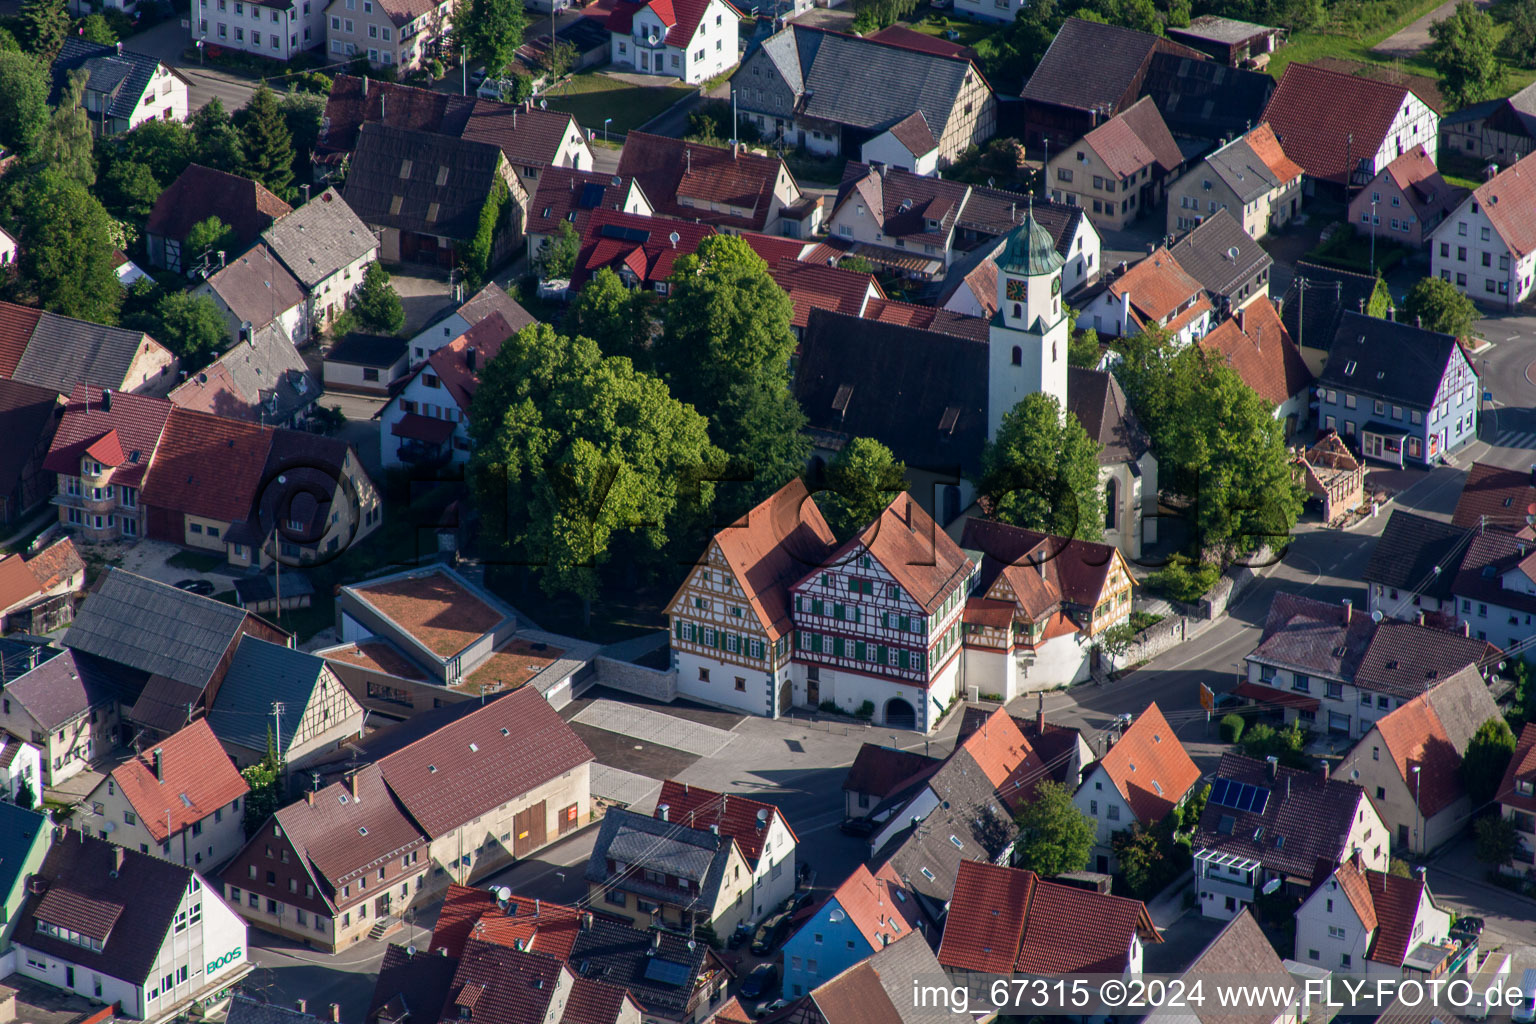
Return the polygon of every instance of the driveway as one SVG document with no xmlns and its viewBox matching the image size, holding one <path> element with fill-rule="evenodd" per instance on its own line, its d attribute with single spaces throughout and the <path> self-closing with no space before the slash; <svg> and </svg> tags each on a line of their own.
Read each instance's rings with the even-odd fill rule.
<svg viewBox="0 0 1536 1024">
<path fill-rule="evenodd" d="M 179 547 L 166 542 L 144 539 L 121 551 L 120 567 L 138 575 L 172 585 L 187 579 L 207 580 L 215 587 L 215 593 L 232 590 L 234 576 L 241 574 L 227 565 L 217 553 L 207 553 L 210 560 L 218 559 L 216 567 L 204 571 L 171 564 L 170 560 L 176 556 L 189 554 Z"/>
<path fill-rule="evenodd" d="M 247 103 L 257 84 L 255 77 L 219 68 L 186 61 L 184 53 L 192 38 L 189 30 L 178 15 L 124 41 L 129 49 L 150 55 L 175 68 L 189 81 L 189 106 L 192 111 L 199 110 L 215 97 L 219 98 L 227 111 L 232 113 Z M 281 72 L 281 68 L 274 64 L 274 73 Z"/>
<path fill-rule="evenodd" d="M 1374 54 L 1385 58 L 1405 59 L 1412 58 L 1428 47 L 1432 41 L 1430 30 L 1433 25 L 1451 16 L 1455 11 L 1459 0 L 1450 0 L 1381 42 L 1370 51 Z M 1481 11 L 1491 6 L 1491 0 L 1476 0 L 1476 7 Z"/>
</svg>

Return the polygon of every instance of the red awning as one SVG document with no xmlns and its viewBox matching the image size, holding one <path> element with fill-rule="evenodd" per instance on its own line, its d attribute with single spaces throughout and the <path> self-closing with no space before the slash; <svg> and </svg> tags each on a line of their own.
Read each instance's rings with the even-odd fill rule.
<svg viewBox="0 0 1536 1024">
<path fill-rule="evenodd" d="M 451 439 L 457 423 L 412 413 L 408 413 L 391 427 L 391 433 L 395 436 L 439 445 Z"/>
<path fill-rule="evenodd" d="M 1251 682 L 1243 682 L 1234 689 L 1234 694 L 1261 703 L 1287 708 L 1316 712 L 1320 707 L 1319 699 L 1288 691 Z"/>
</svg>

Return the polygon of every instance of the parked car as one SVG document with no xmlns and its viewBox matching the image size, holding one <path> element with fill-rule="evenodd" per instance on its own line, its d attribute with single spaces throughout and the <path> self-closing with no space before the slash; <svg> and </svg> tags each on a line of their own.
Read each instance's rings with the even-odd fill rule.
<svg viewBox="0 0 1536 1024">
<path fill-rule="evenodd" d="M 759 1008 L 756 1014 L 759 1017 L 765 1017 L 784 1009 L 789 1005 L 789 1001 L 782 997 L 772 1001 Z"/>
<path fill-rule="evenodd" d="M 204 579 L 189 579 L 178 580 L 175 587 L 196 595 L 209 596 L 213 594 L 215 589 L 213 584 L 209 581 Z"/>
<path fill-rule="evenodd" d="M 867 817 L 845 819 L 839 828 L 846 834 L 861 838 L 870 836 L 875 830 L 877 825 L 873 820 Z"/>
<path fill-rule="evenodd" d="M 1482 934 L 1484 927 L 1484 921 L 1481 917 L 1469 916 L 1463 916 L 1456 919 L 1449 929 L 1449 938 L 1454 939 L 1460 939 L 1465 943 L 1476 939 Z"/>
<path fill-rule="evenodd" d="M 778 967 L 771 963 L 761 963 L 752 969 L 741 985 L 741 994 L 748 999 L 756 1000 L 771 996 L 776 990 L 778 975 Z"/>
<path fill-rule="evenodd" d="M 787 929 L 789 919 L 787 914 L 779 913 L 771 916 L 759 925 L 750 948 L 752 953 L 759 956 L 765 955 L 773 949 L 783 938 L 783 934 Z"/>
<path fill-rule="evenodd" d="M 802 907 L 809 903 L 813 894 L 807 890 L 799 890 L 787 897 L 781 907 L 781 912 L 787 916 L 791 916 Z"/>
</svg>

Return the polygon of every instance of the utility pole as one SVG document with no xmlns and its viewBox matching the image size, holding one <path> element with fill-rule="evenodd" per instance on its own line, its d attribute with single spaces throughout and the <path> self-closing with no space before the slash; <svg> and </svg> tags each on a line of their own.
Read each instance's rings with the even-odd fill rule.
<svg viewBox="0 0 1536 1024">
<path fill-rule="evenodd" d="M 272 711 L 275 721 L 275 750 L 281 760 L 281 715 L 284 709 L 284 702 L 273 702 L 272 707 Z"/>
</svg>

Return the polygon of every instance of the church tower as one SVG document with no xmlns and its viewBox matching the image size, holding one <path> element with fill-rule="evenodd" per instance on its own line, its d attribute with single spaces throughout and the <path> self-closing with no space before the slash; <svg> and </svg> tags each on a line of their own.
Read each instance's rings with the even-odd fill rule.
<svg viewBox="0 0 1536 1024">
<path fill-rule="evenodd" d="M 997 259 L 997 311 L 990 326 L 988 440 L 994 440 L 1004 415 L 1028 395 L 1043 391 L 1055 396 L 1063 412 L 1067 405 L 1067 350 L 1071 330 L 1062 296 L 1062 269 L 1065 263 L 1048 232 L 1033 218 L 1031 209 L 1024 222 L 1010 233 Z"/>
</svg>

